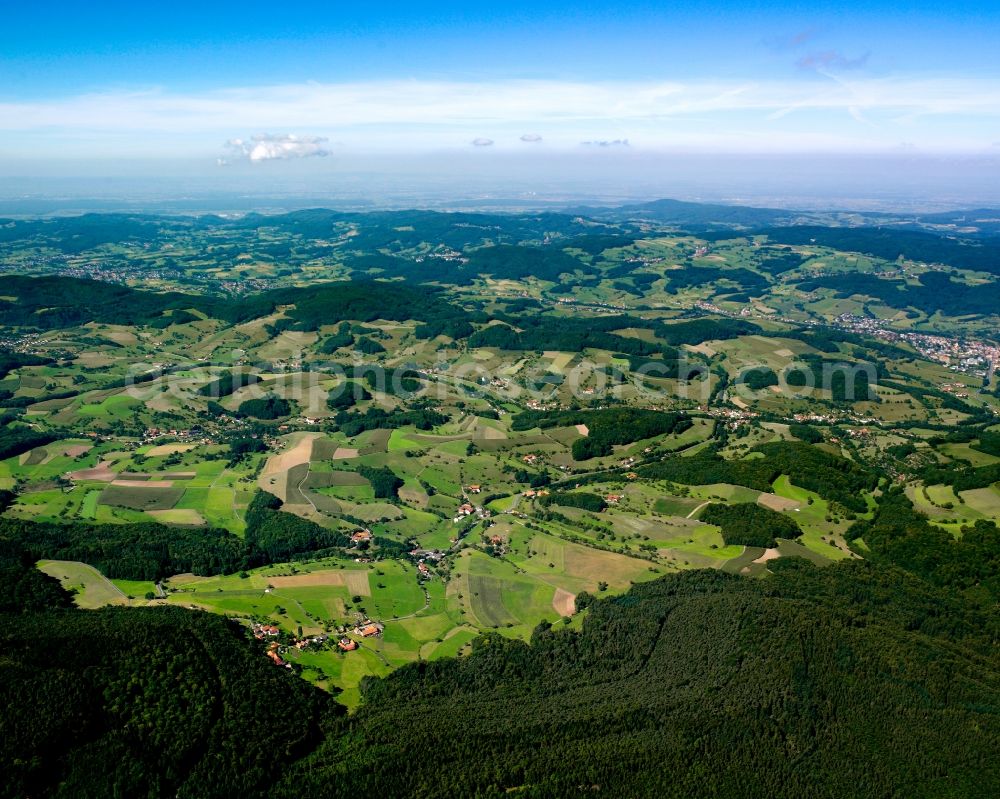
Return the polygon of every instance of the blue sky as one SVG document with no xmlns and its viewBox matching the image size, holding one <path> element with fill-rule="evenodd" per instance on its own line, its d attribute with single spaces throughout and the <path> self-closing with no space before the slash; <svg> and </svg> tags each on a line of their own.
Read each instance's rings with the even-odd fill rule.
<svg viewBox="0 0 1000 799">
<path fill-rule="evenodd" d="M 279 161 L 352 152 L 436 152 L 463 148 L 482 153 L 624 149 L 653 152 L 923 152 L 996 153 L 1000 144 L 1000 7 L 994 2 L 869 2 L 852 9 L 843 3 L 632 3 L 621 9 L 614 3 L 540 3 L 172 3 L 162 9 L 120 2 L 6 3 L 0 34 L 0 162 L 20 159 L 197 158 L 225 165 L 243 161 Z"/>
</svg>

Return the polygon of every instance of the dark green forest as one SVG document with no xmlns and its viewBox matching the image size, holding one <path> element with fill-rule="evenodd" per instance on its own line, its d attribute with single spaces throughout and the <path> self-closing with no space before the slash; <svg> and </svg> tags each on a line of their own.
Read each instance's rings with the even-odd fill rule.
<svg viewBox="0 0 1000 799">
<path fill-rule="evenodd" d="M 761 491 L 770 491 L 774 480 L 783 474 L 794 474 L 796 484 L 840 504 L 853 512 L 863 512 L 868 506 L 861 492 L 874 490 L 878 483 L 877 474 L 864 467 L 839 455 L 834 455 L 802 441 L 772 442 L 754 447 L 750 457 L 742 460 L 728 460 L 709 450 L 687 457 L 676 456 L 638 467 L 636 471 L 642 477 L 665 480 L 688 485 L 701 485 L 715 483 L 733 483 Z"/>
<path fill-rule="evenodd" d="M 681 573 L 636 586 L 625 596 L 598 601 L 579 597 L 588 614 L 581 634 L 542 624 L 527 644 L 492 634 L 478 640 L 470 657 L 406 666 L 388 679 L 368 682 L 363 706 L 286 776 L 281 788 L 306 797 L 328 796 L 334 784 L 347 795 L 422 796 L 525 796 L 736 797 L 988 797 L 1000 787 L 1000 688 L 996 620 L 902 572 L 860 562 L 820 568 L 787 558 L 764 580 L 749 580 L 709 571 Z M 404 761 L 407 768 L 385 768 L 383 764 Z"/>
<path fill-rule="evenodd" d="M 1000 308 L 1000 283 L 957 275 L 953 268 L 1000 274 L 995 221 L 969 235 L 921 233 L 917 216 L 876 228 L 872 216 L 662 202 L 612 208 L 517 214 L 310 210 L 212 217 L 115 214 L 0 221 L 0 243 L 39 278 L 4 274 L 0 303 L 0 461 L 86 432 L 86 454 L 51 447 L 11 465 L 0 498 L 0 797 L 497 797 L 960 799 L 1000 796 L 1000 528 L 960 493 L 1000 484 L 1000 433 L 984 392 L 999 390 L 981 373 L 955 396 L 949 373 L 921 369 L 914 338 L 877 339 L 832 312 L 820 323 L 787 309 L 834 295 L 872 297 L 879 318 L 882 304 L 906 310 L 907 330 L 930 332 Z M 152 599 L 91 611 L 37 566 L 40 559 L 82 561 L 112 579 L 150 582 L 178 575 L 295 574 L 319 559 L 356 567 L 380 589 L 343 602 L 316 629 L 330 635 L 276 667 L 241 621 Z M 202 526 L 169 525 L 82 508 L 106 489 L 69 471 L 109 460 L 120 478 L 193 468 L 200 458 L 241 465 L 233 484 L 232 523 L 208 513 Z M 481 380 L 447 386 L 448 363 L 523 364 L 496 383 L 549 391 L 564 378 L 543 368 L 552 349 L 589 363 L 625 390 L 621 397 L 523 402 Z M 327 488 L 341 513 L 303 518 L 256 484 L 281 432 L 331 434 L 287 484 Z M 855 555 L 835 562 L 782 541 L 816 543 L 815 514 L 774 511 L 713 484 L 779 492 L 786 476 L 826 520 L 821 539 Z M 98 393 L 193 369 L 191 404 L 127 404 L 92 416 Z M 216 400 L 300 369 L 321 380 L 330 416 L 300 421 L 306 405 L 263 391 L 229 411 Z M 132 378 L 81 353 L 129 351 L 100 325 L 139 326 L 168 356 L 136 344 L 142 372 Z M 770 396 L 773 385 L 826 387 L 800 408 L 778 400 L 733 412 L 726 391 L 739 383 Z M 120 268 L 119 244 L 147 249 L 115 283 L 66 277 L 84 262 Z M 400 574 L 424 610 L 446 597 L 442 618 L 464 637 L 430 631 L 431 615 L 389 600 Z M 367 614 L 387 623 L 381 642 L 357 635 L 360 652 L 339 653 L 337 638 Z M 206 349 L 178 358 L 186 341 L 208 342 L 238 325 L 239 360 Z M 341 667 L 388 675 L 353 684 L 309 662 L 314 645 Z M 875 272 L 839 272 L 822 248 L 871 255 Z M 477 608 L 529 602 L 534 616 L 486 625 Z M 659 400 L 679 380 L 706 379 L 704 399 Z M 309 344 L 304 358 L 259 344 L 286 331 Z M 921 484 L 954 488 L 954 504 L 925 490 L 931 519 L 910 500 Z M 204 450 L 152 455 L 154 445 L 203 439 Z M 758 354 L 787 348 L 797 359 L 749 369 Z M 556 572 L 576 598 L 561 609 L 553 595 Z M 782 544 L 782 557 L 744 568 L 763 549 Z M 171 291 L 139 290 L 146 267 Z M 483 503 L 472 516 L 453 521 L 455 504 Z M 887 419 L 895 403 L 927 411 Z M 770 316 L 749 300 L 781 298 Z M 397 427 L 435 433 L 386 439 Z M 970 335 L 992 336 L 988 322 L 976 319 Z M 719 555 L 719 535 L 726 545 L 756 549 Z M 192 506 L 212 490 L 192 483 Z M 202 277 L 207 257 L 223 277 Z M 868 399 L 875 410 L 844 406 Z"/>
<path fill-rule="evenodd" d="M 724 542 L 728 545 L 738 545 L 767 548 L 776 546 L 779 538 L 794 539 L 800 536 L 802 532 L 797 523 L 790 517 L 755 503 L 736 503 L 732 504 L 712 503 L 705 508 L 699 516 L 699 520 L 720 527 Z"/>
<path fill-rule="evenodd" d="M 177 573 L 192 572 L 200 575 L 231 574 L 247 568 L 287 561 L 300 556 L 316 556 L 342 553 L 351 546 L 350 538 L 345 534 L 281 511 L 282 500 L 264 491 L 257 491 L 246 511 L 246 530 L 242 539 L 224 529 L 167 526 L 152 522 L 137 522 L 112 525 L 90 524 L 82 522 L 56 523 L 0 518 L 0 548 L 12 548 L 30 558 L 32 563 L 41 559 L 73 560 L 91 564 L 108 577 L 132 580 L 158 580 Z M 374 542 L 377 547 L 396 553 L 405 548 L 404 544 L 391 539 L 376 537 Z"/>
<path fill-rule="evenodd" d="M 74 611 L 56 581 L 0 553 L 4 575 L 31 571 L 39 582 L 34 601 L 11 612 L 14 581 L 0 583 L 2 752 L 8 766 L 0 795 L 255 797 L 267 795 L 328 796 L 579 796 L 581 791 L 613 796 L 870 797 L 990 797 L 1000 788 L 1000 628 L 995 614 L 892 566 L 860 561 L 819 568 L 797 559 L 775 561 L 766 579 L 750 580 L 715 571 L 681 572 L 633 587 L 626 595 L 600 600 L 581 593 L 577 602 L 587 615 L 581 633 L 541 624 L 529 644 L 490 633 L 477 640 L 470 656 L 415 664 L 364 684 L 365 705 L 350 718 L 326 695 L 264 659 L 241 630 L 220 617 L 175 608 Z"/>
<path fill-rule="evenodd" d="M 636 408 L 623 407 L 596 410 L 556 411 L 523 411 L 512 417 L 512 429 L 518 431 L 528 430 L 534 427 L 545 429 L 558 426 L 587 425 L 588 434 L 574 441 L 572 447 L 573 458 L 579 462 L 611 454 L 615 445 L 627 444 L 664 434 L 680 433 L 690 428 L 693 422 L 686 414 L 668 413 Z"/>
</svg>

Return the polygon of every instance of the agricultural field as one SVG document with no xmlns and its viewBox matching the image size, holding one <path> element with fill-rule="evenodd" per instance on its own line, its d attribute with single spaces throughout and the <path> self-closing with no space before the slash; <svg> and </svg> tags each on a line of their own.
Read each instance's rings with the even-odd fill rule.
<svg viewBox="0 0 1000 799">
<path fill-rule="evenodd" d="M 766 577 L 782 558 L 803 558 L 820 566 L 865 557 L 881 506 L 899 495 L 930 525 L 961 543 L 970 524 L 1000 522 L 1000 456 L 994 444 L 1000 405 L 990 361 L 998 321 L 989 278 L 952 265 L 914 261 L 901 281 L 892 260 L 827 244 L 785 242 L 787 231 L 701 236 L 650 220 L 489 216 L 490 225 L 451 224 L 446 214 L 399 219 L 390 227 L 367 215 L 326 219 L 323 236 L 304 233 L 294 213 L 248 230 L 228 221 L 174 221 L 145 243 L 105 242 L 61 260 L 34 240 L 13 238 L 0 313 L 5 364 L 0 376 L 2 526 L 51 532 L 32 560 L 74 592 L 78 605 L 176 605 L 276 628 L 283 659 L 352 709 L 361 702 L 361 680 L 413 662 L 462 655 L 484 631 L 527 640 L 540 622 L 580 626 L 577 597 L 623 594 L 633 585 L 680 571 L 711 568 L 751 578 Z M 127 267 L 111 282 L 80 280 L 59 270 L 110 254 Z M 741 540 L 718 514 L 763 520 L 777 531 L 772 540 Z M 930 286 L 946 275 L 982 305 L 941 307 Z"/>
<path fill-rule="evenodd" d="M 41 571 L 58 580 L 62 586 L 74 594 L 74 601 L 79 607 L 90 609 L 111 605 L 130 605 L 132 601 L 122 588 L 109 580 L 96 569 L 85 563 L 65 561 L 40 561 L 37 565 Z"/>
</svg>

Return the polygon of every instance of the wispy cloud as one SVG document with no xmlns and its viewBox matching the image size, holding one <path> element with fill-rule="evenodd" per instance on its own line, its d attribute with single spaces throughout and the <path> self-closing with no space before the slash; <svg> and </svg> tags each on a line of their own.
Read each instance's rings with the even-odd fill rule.
<svg viewBox="0 0 1000 799">
<path fill-rule="evenodd" d="M 542 141 L 542 136 L 538 134 L 531 133 L 527 133 L 520 136 L 520 141 L 527 143 L 537 143 Z"/>
<path fill-rule="evenodd" d="M 196 93 L 177 93 L 160 90 L 90 94 L 63 98 L 0 102 L 0 151 L 17 152 L 14 145 L 56 151 L 71 144 L 77 151 L 112 155 L 121 150 L 148 154 L 217 151 L 218 143 L 242 131 L 295 130 L 296 136 L 264 136 L 234 140 L 236 156 L 253 161 L 321 155 L 327 136 L 353 149 L 368 147 L 413 150 L 467 146 L 489 129 L 497 151 L 545 137 L 546 144 L 569 149 L 594 139 L 594 131 L 615 131 L 610 141 L 627 139 L 637 148 L 707 146 L 738 151 L 754 141 L 781 146 L 842 149 L 893 146 L 901 140 L 917 142 L 923 150 L 956 145 L 986 148 L 995 140 L 1000 107 L 1000 79 L 915 76 L 873 78 L 861 69 L 847 69 L 854 60 L 835 54 L 815 54 L 807 62 L 835 79 L 819 83 L 811 75 L 781 80 L 568 82 L 527 80 L 484 82 L 391 81 L 247 87 Z"/>
<path fill-rule="evenodd" d="M 817 51 L 801 56 L 796 63 L 799 69 L 818 71 L 829 71 L 852 70 L 860 69 L 866 66 L 870 57 L 870 52 L 855 58 L 849 58 L 834 50 Z"/>
<path fill-rule="evenodd" d="M 471 144 L 476 147 L 489 147 L 494 145 L 494 140 L 484 137 L 478 137 L 472 140 Z"/>
<path fill-rule="evenodd" d="M 814 40 L 818 35 L 818 30 L 814 27 L 808 27 L 790 35 L 776 35 L 770 36 L 764 39 L 764 44 L 771 49 L 778 52 L 787 51 L 797 49 Z"/>
</svg>

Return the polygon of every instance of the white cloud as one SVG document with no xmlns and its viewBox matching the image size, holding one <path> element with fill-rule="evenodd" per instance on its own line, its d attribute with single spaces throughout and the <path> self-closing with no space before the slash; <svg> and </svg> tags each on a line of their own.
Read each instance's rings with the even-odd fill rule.
<svg viewBox="0 0 1000 799">
<path fill-rule="evenodd" d="M 214 157 L 215 142 L 247 130 L 297 130 L 298 136 L 268 136 L 234 140 L 236 157 L 258 161 L 319 155 L 325 151 L 323 136 L 334 138 L 348 149 L 423 150 L 466 146 L 488 128 L 500 149 L 533 140 L 524 130 L 545 129 L 545 142 L 553 148 L 571 149 L 601 133 L 632 142 L 633 149 L 696 147 L 741 151 L 754 141 L 772 149 L 889 149 L 901 140 L 919 141 L 922 149 L 989 149 L 1000 113 L 1000 79 L 911 76 L 876 78 L 857 71 L 825 77 L 811 70 L 794 79 L 775 81 L 615 81 L 587 82 L 515 80 L 489 82 L 387 81 L 330 84 L 310 83 L 177 93 L 162 90 L 96 93 L 63 98 L 0 102 L 0 151 L 42 155 L 69 152 L 107 156 L 122 154 L 167 155 L 206 153 Z"/>
<path fill-rule="evenodd" d="M 329 140 L 322 137 L 299 136 L 292 134 L 281 135 L 263 134 L 254 136 L 247 140 L 238 138 L 228 140 L 225 145 L 234 155 L 245 158 L 251 162 L 255 162 L 325 156 L 330 153 L 322 146 Z"/>
<path fill-rule="evenodd" d="M 536 143 L 542 141 L 542 136 L 538 134 L 527 133 L 520 136 L 520 141 L 528 143 Z"/>
<path fill-rule="evenodd" d="M 489 147 L 494 145 L 494 140 L 484 137 L 478 137 L 472 140 L 471 144 L 476 147 Z"/>
<path fill-rule="evenodd" d="M 614 140 L 590 140 L 581 142 L 582 145 L 604 148 L 619 147 L 629 147 L 630 145 L 628 139 L 616 139 Z"/>
<path fill-rule="evenodd" d="M 870 52 L 855 58 L 850 58 L 837 51 L 827 50 L 805 54 L 795 64 L 802 70 L 813 70 L 823 73 L 832 71 L 861 69 L 866 66 L 870 57 Z"/>
</svg>

